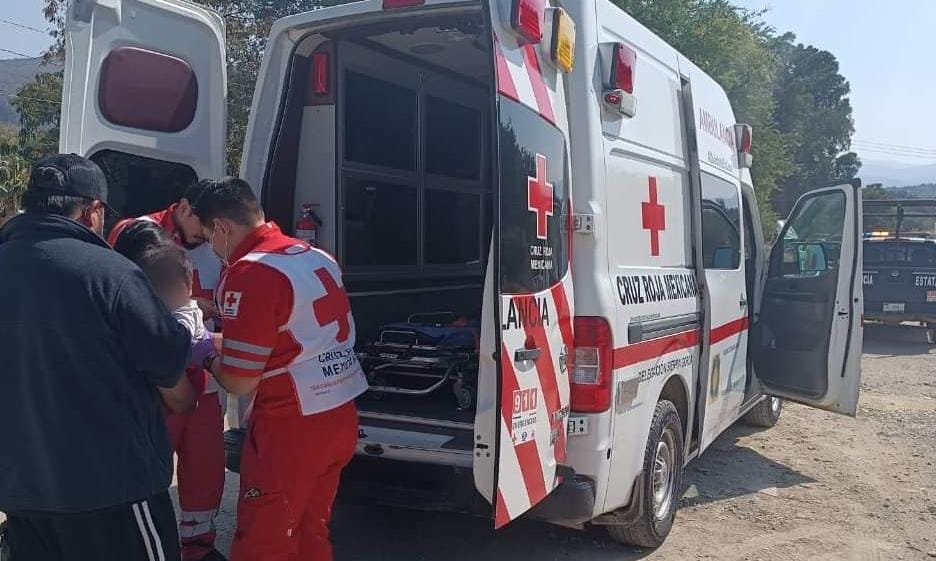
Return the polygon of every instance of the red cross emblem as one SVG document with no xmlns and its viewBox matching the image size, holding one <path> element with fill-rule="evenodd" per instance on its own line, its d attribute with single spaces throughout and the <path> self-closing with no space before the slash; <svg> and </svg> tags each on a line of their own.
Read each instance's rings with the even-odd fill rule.
<svg viewBox="0 0 936 561">
<path fill-rule="evenodd" d="M 649 202 L 641 202 L 642 228 L 650 231 L 650 247 L 652 256 L 659 256 L 660 252 L 659 247 L 659 233 L 665 229 L 665 206 L 658 203 L 658 197 L 657 178 L 649 177 Z"/>
<path fill-rule="evenodd" d="M 536 222 L 537 238 L 543 240 L 548 239 L 548 217 L 554 215 L 553 183 L 546 182 L 546 157 L 540 154 L 536 154 L 536 177 L 528 177 L 528 210 L 536 214 Z"/>
<path fill-rule="evenodd" d="M 317 321 L 323 327 L 332 323 L 338 322 L 338 333 L 335 339 L 340 343 L 346 342 L 350 335 L 351 327 L 350 312 L 351 314 L 350 302 L 346 292 L 334 279 L 325 268 L 319 268 L 315 272 L 326 291 L 326 295 L 313 301 L 313 310 Z"/>
</svg>

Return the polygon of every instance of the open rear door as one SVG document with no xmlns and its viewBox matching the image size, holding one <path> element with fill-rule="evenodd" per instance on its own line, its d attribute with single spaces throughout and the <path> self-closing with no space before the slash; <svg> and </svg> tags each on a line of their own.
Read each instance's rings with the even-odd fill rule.
<svg viewBox="0 0 936 561">
<path fill-rule="evenodd" d="M 60 149 L 90 157 L 104 150 L 126 153 L 147 158 L 187 165 L 198 177 L 221 176 L 225 170 L 226 75 L 223 20 L 215 12 L 181 0 L 76 0 L 69 3 L 66 19 L 66 66 L 64 78 Z"/>
<path fill-rule="evenodd" d="M 483 316 L 489 337 L 483 354 L 497 359 L 482 365 L 475 443 L 493 443 L 493 450 L 476 450 L 475 473 L 477 488 L 495 505 L 495 527 L 502 527 L 547 497 L 561 483 L 566 451 L 566 423 L 569 401 L 569 375 L 566 362 L 572 346 L 572 291 L 569 242 L 570 196 L 568 132 L 563 83 L 566 75 L 550 54 L 557 33 L 563 33 L 564 41 L 574 41 L 574 22 L 556 3 L 494 0 L 487 1 L 493 30 L 492 47 L 496 78 L 494 175 L 496 182 L 493 266 L 489 270 Z"/>
<path fill-rule="evenodd" d="M 862 349 L 861 314 L 863 310 L 861 248 L 862 219 L 860 182 L 810 191 L 798 200 L 770 254 L 760 317 L 755 327 L 755 372 L 767 393 L 823 409 L 850 415 L 856 414 L 860 380 L 860 361 Z"/>
</svg>

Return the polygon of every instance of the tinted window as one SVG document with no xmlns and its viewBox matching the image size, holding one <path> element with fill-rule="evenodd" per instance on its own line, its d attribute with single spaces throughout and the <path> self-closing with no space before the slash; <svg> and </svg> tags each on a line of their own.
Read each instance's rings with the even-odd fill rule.
<svg viewBox="0 0 936 561">
<path fill-rule="evenodd" d="M 351 71 L 346 71 L 344 104 L 345 126 L 345 158 L 353 162 L 405 170 L 415 170 L 417 110 L 417 96 L 415 91 Z"/>
<path fill-rule="evenodd" d="M 426 193 L 425 221 L 426 227 L 424 233 L 426 264 L 465 264 L 478 263 L 480 258 L 480 247 L 479 243 L 481 223 L 480 210 L 481 198 L 480 194 L 464 193 L 443 190 L 429 189 Z"/>
<path fill-rule="evenodd" d="M 163 132 L 180 132 L 193 122 L 197 105 L 198 87 L 194 70 L 186 61 L 173 56 L 134 47 L 122 47 L 114 50 L 104 60 L 101 70 L 98 97 L 101 113 L 110 123 L 138 129 Z"/>
<path fill-rule="evenodd" d="M 480 177 L 481 157 L 481 116 L 479 111 L 432 96 L 427 96 L 426 146 L 427 156 L 427 169 L 429 173 L 464 179 L 476 179 Z"/>
<path fill-rule="evenodd" d="M 568 232 L 565 226 L 568 219 L 568 199 L 564 137 L 556 128 L 525 107 L 512 101 L 502 100 L 500 108 L 500 191 L 500 263 L 503 293 L 534 293 L 547 289 L 561 280 L 568 268 Z"/>
<path fill-rule="evenodd" d="M 740 194 L 737 186 L 716 177 L 702 173 L 702 228 L 703 266 L 708 269 L 736 269 L 740 266 L 741 250 Z"/>
<path fill-rule="evenodd" d="M 863 260 L 866 265 L 879 265 L 929 267 L 936 267 L 936 246 L 930 243 L 915 243 L 865 242 Z"/>
<path fill-rule="evenodd" d="M 344 234 L 344 249 L 345 263 L 349 266 L 411 266 L 417 264 L 417 192 L 414 187 L 363 179 L 345 179 Z"/>
<path fill-rule="evenodd" d="M 185 190 L 197 180 L 196 175 L 192 169 L 185 165 L 147 158 L 109 150 L 105 150 L 95 154 L 90 158 L 101 167 L 107 179 L 108 185 L 108 203 L 122 217 L 134 217 L 163 209 L 179 199 Z"/>
</svg>

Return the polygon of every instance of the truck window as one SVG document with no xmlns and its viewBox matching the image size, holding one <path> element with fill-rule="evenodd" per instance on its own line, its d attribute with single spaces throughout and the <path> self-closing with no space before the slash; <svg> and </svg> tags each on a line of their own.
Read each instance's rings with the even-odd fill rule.
<svg viewBox="0 0 936 561">
<path fill-rule="evenodd" d="M 703 172 L 702 177 L 702 226 L 703 266 L 707 269 L 724 269 L 735 270 L 739 268 L 741 257 L 741 243 L 740 198 L 738 187 L 724 180 Z"/>
<path fill-rule="evenodd" d="M 345 263 L 350 266 L 415 266 L 417 262 L 417 190 L 413 186 L 366 179 L 346 178 L 344 185 L 344 206 Z"/>
<path fill-rule="evenodd" d="M 845 216 L 845 197 L 839 192 L 826 192 L 807 197 L 796 208 L 787 228 L 779 242 L 783 244 L 782 263 L 771 262 L 769 277 L 783 276 L 790 278 L 816 276 L 837 270 L 841 248 L 841 237 Z"/>
<path fill-rule="evenodd" d="M 426 135 L 427 169 L 428 173 L 461 179 L 479 179 L 481 171 L 481 113 L 477 110 L 430 95 L 427 99 Z"/>
</svg>

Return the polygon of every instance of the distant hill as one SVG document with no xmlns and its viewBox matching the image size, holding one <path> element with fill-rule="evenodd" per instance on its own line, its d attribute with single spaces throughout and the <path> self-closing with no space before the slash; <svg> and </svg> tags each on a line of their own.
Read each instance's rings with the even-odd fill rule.
<svg viewBox="0 0 936 561">
<path fill-rule="evenodd" d="M 888 188 L 887 191 L 891 196 L 893 198 L 927 198 L 932 199 L 936 198 L 936 182 L 932 183 L 929 183 L 905 187 Z"/>
<path fill-rule="evenodd" d="M 9 95 L 13 95 L 23 84 L 30 80 L 39 72 L 47 71 L 41 64 L 41 58 L 19 58 L 15 59 L 0 59 L 0 124 L 18 124 L 18 115 L 15 110 L 10 104 L 10 99 Z"/>
<path fill-rule="evenodd" d="M 863 160 L 859 175 L 865 185 L 876 183 L 881 183 L 886 187 L 895 187 L 918 186 L 922 184 L 936 183 L 936 164 L 917 165 L 905 164 L 889 161 Z"/>
</svg>

